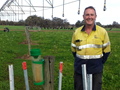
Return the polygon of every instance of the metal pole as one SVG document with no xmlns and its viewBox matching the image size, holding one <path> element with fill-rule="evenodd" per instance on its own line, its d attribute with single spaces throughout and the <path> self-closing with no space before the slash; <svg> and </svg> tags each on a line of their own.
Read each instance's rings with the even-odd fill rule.
<svg viewBox="0 0 120 90">
<path fill-rule="evenodd" d="M 79 1 L 79 5 L 78 12 L 78 16 L 80 13 L 80 0 Z"/>
<path fill-rule="evenodd" d="M 60 62 L 59 69 L 59 83 L 58 90 L 61 90 L 62 82 L 62 72 L 63 66 L 63 62 Z"/>
<path fill-rule="evenodd" d="M 53 0 L 52 1 L 52 21 L 53 19 Z"/>
<path fill-rule="evenodd" d="M 86 75 L 87 77 L 86 72 L 86 64 L 82 64 L 82 73 L 83 85 L 83 90 L 87 90 L 87 80 Z"/>
<path fill-rule="evenodd" d="M 44 18 L 44 0 L 43 1 L 43 20 Z"/>
<path fill-rule="evenodd" d="M 104 6 L 103 11 L 106 11 L 106 0 L 104 0 Z"/>
<path fill-rule="evenodd" d="M 87 90 L 92 90 L 92 74 L 87 74 Z"/>
<path fill-rule="evenodd" d="M 13 69 L 13 65 L 9 65 L 8 68 L 9 66 L 9 74 L 10 86 L 10 90 L 14 90 L 14 78 Z"/>
<path fill-rule="evenodd" d="M 27 67 L 26 62 L 24 62 L 22 63 L 23 67 L 24 75 L 25 80 L 26 90 L 30 90 L 29 87 L 28 76 L 27 71 Z"/>
<path fill-rule="evenodd" d="M 64 18 L 64 0 L 63 1 L 63 15 L 62 15 Z"/>
</svg>

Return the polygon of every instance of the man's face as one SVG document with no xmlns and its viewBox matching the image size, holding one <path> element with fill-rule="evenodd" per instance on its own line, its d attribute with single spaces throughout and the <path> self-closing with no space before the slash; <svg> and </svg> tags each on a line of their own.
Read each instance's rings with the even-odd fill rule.
<svg viewBox="0 0 120 90">
<path fill-rule="evenodd" d="M 84 14 L 83 17 L 86 25 L 90 26 L 94 25 L 95 21 L 95 20 L 97 16 L 95 13 L 94 9 L 89 8 L 87 9 L 86 9 Z"/>
</svg>

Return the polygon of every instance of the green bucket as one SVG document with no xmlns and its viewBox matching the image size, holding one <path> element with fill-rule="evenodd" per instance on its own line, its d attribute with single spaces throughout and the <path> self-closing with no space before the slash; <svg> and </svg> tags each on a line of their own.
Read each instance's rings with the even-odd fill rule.
<svg viewBox="0 0 120 90">
<path fill-rule="evenodd" d="M 39 49 L 31 49 L 30 52 L 31 56 L 34 56 L 32 57 L 36 56 L 35 57 L 41 55 L 41 50 Z"/>
</svg>

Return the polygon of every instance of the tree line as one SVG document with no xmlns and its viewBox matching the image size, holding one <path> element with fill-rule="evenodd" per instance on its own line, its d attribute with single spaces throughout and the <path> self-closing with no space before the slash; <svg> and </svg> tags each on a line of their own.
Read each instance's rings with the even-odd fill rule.
<svg viewBox="0 0 120 90">
<path fill-rule="evenodd" d="M 9 20 L 3 21 L 1 21 L 0 25 L 8 25 L 23 26 L 38 26 L 42 28 L 46 28 L 49 29 L 47 28 L 55 29 L 59 29 L 57 28 L 64 29 L 62 28 L 67 29 L 71 29 L 82 26 L 83 24 L 84 26 L 84 20 L 80 21 L 79 20 L 74 24 L 71 25 L 67 20 L 68 19 L 63 19 L 56 17 L 55 16 L 52 20 L 48 19 L 44 19 L 43 17 L 39 17 L 35 15 L 27 17 L 27 19 L 25 20 L 19 20 L 18 22 L 12 21 L 7 21 Z M 99 22 L 96 22 L 97 25 L 107 28 L 120 28 L 120 24 L 118 22 L 114 21 L 111 25 L 103 25 Z"/>
<path fill-rule="evenodd" d="M 118 22 L 114 21 L 113 22 L 111 25 L 107 25 L 103 26 L 106 28 L 110 28 L 111 31 L 112 29 L 113 28 L 120 28 L 120 24 Z"/>
<path fill-rule="evenodd" d="M 42 28 L 52 28 L 50 29 L 59 28 L 65 28 L 63 29 L 69 28 L 73 28 L 74 26 L 75 25 L 70 25 L 70 23 L 66 20 L 68 19 L 63 19 L 56 17 L 55 16 L 52 20 L 48 19 L 44 19 L 43 17 L 38 17 L 35 15 L 27 17 L 27 19 L 25 20 L 21 20 L 17 22 L 11 21 L 6 20 L 8 21 L 1 21 L 1 26 L 3 24 L 4 25 L 8 25 L 23 26 L 38 26 Z"/>
</svg>

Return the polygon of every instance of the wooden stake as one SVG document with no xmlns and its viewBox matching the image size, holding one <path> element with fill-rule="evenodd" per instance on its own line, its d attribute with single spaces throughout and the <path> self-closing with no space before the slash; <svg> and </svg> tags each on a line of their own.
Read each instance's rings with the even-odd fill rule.
<svg viewBox="0 0 120 90">
<path fill-rule="evenodd" d="M 28 43 L 29 55 L 30 55 L 31 46 L 30 35 L 30 34 L 28 30 L 28 26 L 27 28 L 26 26 L 25 31 L 27 38 Z"/>
<path fill-rule="evenodd" d="M 45 62 L 44 65 L 44 77 L 45 79 L 44 90 L 54 90 L 54 71 L 55 57 L 53 56 L 45 56 L 43 57 Z"/>
</svg>

